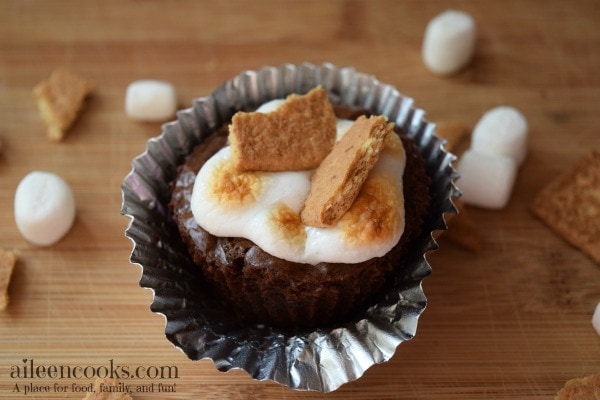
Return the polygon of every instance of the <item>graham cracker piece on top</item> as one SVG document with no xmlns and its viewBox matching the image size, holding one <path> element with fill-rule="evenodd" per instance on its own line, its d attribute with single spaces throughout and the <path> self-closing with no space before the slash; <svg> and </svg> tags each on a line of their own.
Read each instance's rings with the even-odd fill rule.
<svg viewBox="0 0 600 400">
<path fill-rule="evenodd" d="M 361 116 L 354 123 L 323 161 L 312 176 L 310 192 L 305 202 L 301 215 L 302 222 L 306 225 L 318 227 L 330 226 L 339 220 L 350 207 L 358 194 L 369 173 L 377 161 L 386 141 L 387 136 L 393 133 L 394 123 L 388 123 L 384 116 L 367 117 Z"/>
<path fill-rule="evenodd" d="M 239 112 L 234 115 L 230 127 L 229 140 L 231 144 L 232 158 L 239 171 L 277 171 L 302 170 L 316 168 L 331 150 L 335 142 L 337 131 L 335 114 L 327 93 L 322 87 L 316 87 L 304 95 L 291 94 L 278 109 L 269 113 L 249 112 Z"/>
<path fill-rule="evenodd" d="M 555 397 L 555 400 L 591 400 L 600 399 L 600 373 L 596 373 L 582 378 L 573 378 L 566 382 L 563 388 L 559 391 Z"/>
<path fill-rule="evenodd" d="M 448 221 L 448 229 L 444 232 L 443 237 L 452 242 L 464 248 L 473 252 L 481 251 L 482 243 L 481 237 L 474 222 L 470 217 L 467 209 L 464 203 L 459 199 L 455 199 L 454 202 L 458 210 L 458 214 L 451 216 Z"/>
<path fill-rule="evenodd" d="M 53 140 L 60 141 L 76 119 L 79 114 L 85 99 L 93 88 L 92 83 L 78 74 L 68 69 L 61 67 L 53 71 L 48 79 L 41 82 L 34 88 L 34 92 L 40 112 L 47 126 L 48 132 L 48 137 Z"/>
<path fill-rule="evenodd" d="M 571 244 L 585 252 L 596 262 L 600 264 L 600 151 L 594 150 L 583 157 L 569 170 L 551 182 L 537 194 L 531 205 L 531 211 L 553 230 Z"/>
<path fill-rule="evenodd" d="M 4 310 L 7 308 L 9 301 L 8 293 L 7 292 L 13 270 L 18 258 L 17 252 L 0 249 L 0 310 Z"/>
<path fill-rule="evenodd" d="M 94 385 L 94 392 L 88 392 L 82 400 L 133 400 L 133 398 L 127 393 L 123 391 L 117 391 L 117 389 L 121 390 L 122 387 L 117 379 L 107 378 L 96 378 Z"/>
</svg>

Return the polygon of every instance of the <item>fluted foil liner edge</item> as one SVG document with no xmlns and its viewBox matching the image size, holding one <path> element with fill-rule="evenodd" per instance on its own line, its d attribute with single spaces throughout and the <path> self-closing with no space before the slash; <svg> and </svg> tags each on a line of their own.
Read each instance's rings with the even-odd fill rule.
<svg viewBox="0 0 600 400">
<path fill-rule="evenodd" d="M 124 234 L 134 243 L 130 261 L 142 267 L 140 286 L 153 290 L 152 311 L 164 315 L 166 322 L 165 332 L 168 339 L 192 360 L 211 359 L 219 370 L 243 369 L 256 380 L 272 380 L 293 389 L 331 392 L 348 382 L 358 379 L 370 366 L 388 361 L 394 354 L 399 344 L 415 336 L 419 317 L 426 307 L 427 300 L 422 288 L 422 280 L 432 272 L 425 253 L 439 248 L 433 236 L 434 232 L 446 229 L 444 214 L 457 212 L 451 199 L 459 194 L 454 184 L 457 175 L 452 166 L 455 156 L 443 150 L 443 141 L 434 135 L 435 125 L 425 119 L 425 112 L 413 106 L 413 100 L 403 95 L 393 86 L 379 82 L 375 77 L 348 67 L 339 68 L 331 64 L 317 66 L 306 63 L 299 65 L 284 65 L 243 72 L 214 91 L 211 95 L 194 100 L 192 107 L 178 112 L 177 120 L 163 125 L 161 135 L 149 140 L 145 152 L 133 160 L 131 171 L 122 183 L 122 214 L 131 219 Z M 402 271 L 378 303 L 371 306 L 354 319 L 334 329 L 318 329 L 290 334 L 268 326 L 260 325 L 240 327 L 223 310 L 224 306 L 219 300 L 205 294 L 201 274 L 189 256 L 170 217 L 167 206 L 170 194 L 168 183 L 175 177 L 177 167 L 193 148 L 240 110 L 250 110 L 271 99 L 286 97 L 289 93 L 304 93 L 318 85 L 323 86 L 337 103 L 369 109 L 373 113 L 384 115 L 415 140 L 425 158 L 428 175 L 432 178 L 430 215 L 424 224 L 423 233 L 417 241 L 414 258 L 403 261 Z"/>
</svg>

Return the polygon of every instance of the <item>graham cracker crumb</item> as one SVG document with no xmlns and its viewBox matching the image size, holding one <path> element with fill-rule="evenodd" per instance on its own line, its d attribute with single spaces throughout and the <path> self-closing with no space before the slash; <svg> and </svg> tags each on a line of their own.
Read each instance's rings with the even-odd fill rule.
<svg viewBox="0 0 600 400">
<path fill-rule="evenodd" d="M 301 213 L 302 222 L 306 225 L 320 227 L 330 226 L 336 223 L 351 206 L 371 170 L 377 161 L 386 141 L 387 136 L 393 132 L 394 123 L 388 123 L 384 116 L 368 117 L 360 116 L 322 162 L 311 178 L 311 188 Z"/>
<path fill-rule="evenodd" d="M 331 150 L 336 140 L 336 117 L 326 91 L 318 86 L 304 95 L 291 94 L 278 109 L 270 113 L 248 112 L 239 112 L 234 115 L 230 127 L 229 140 L 231 144 L 232 158 L 240 171 L 277 171 L 302 170 L 316 168 Z"/>
<path fill-rule="evenodd" d="M 470 131 L 469 126 L 465 123 L 461 121 L 444 121 L 437 124 L 436 135 L 446 140 L 445 149 L 450 152 L 455 152 L 460 144 L 467 138 Z"/>
<path fill-rule="evenodd" d="M 61 67 L 53 71 L 48 79 L 41 82 L 34 88 L 34 92 L 40 112 L 47 126 L 48 137 L 53 140 L 60 141 L 76 119 L 79 114 L 85 99 L 93 88 L 91 82 L 71 70 Z"/>
<path fill-rule="evenodd" d="M 448 221 L 448 229 L 444 232 L 443 237 L 452 242 L 464 248 L 473 252 L 481 251 L 482 243 L 481 237 L 473 221 L 470 217 L 467 209 L 463 202 L 458 199 L 454 200 L 459 214 L 452 214 Z"/>
<path fill-rule="evenodd" d="M 82 400 L 134 400 L 129 394 L 122 391 L 108 391 L 109 388 L 121 389 L 120 383 L 117 379 L 105 378 L 96 378 L 94 385 L 94 392 L 88 392 Z"/>
<path fill-rule="evenodd" d="M 0 249 L 0 310 L 4 310 L 7 308 L 9 301 L 8 293 L 7 292 L 13 270 L 18 258 L 17 252 Z"/>
<path fill-rule="evenodd" d="M 570 169 L 550 183 L 536 195 L 531 205 L 531 211 L 555 232 L 571 244 L 588 254 L 595 262 L 600 263 L 600 151 L 594 150 L 583 157 Z"/>
<path fill-rule="evenodd" d="M 555 397 L 555 400 L 600 400 L 600 373 L 595 373 L 597 374 L 587 376 L 582 378 L 577 378 L 571 379 L 565 383 L 564 387 L 559 391 Z"/>
</svg>

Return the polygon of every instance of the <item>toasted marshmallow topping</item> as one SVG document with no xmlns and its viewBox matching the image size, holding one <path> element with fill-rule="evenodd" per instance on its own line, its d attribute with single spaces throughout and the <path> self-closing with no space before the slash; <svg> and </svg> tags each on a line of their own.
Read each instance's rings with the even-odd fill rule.
<svg viewBox="0 0 600 400">
<path fill-rule="evenodd" d="M 261 180 L 260 174 L 252 173 L 238 172 L 229 158 L 222 160 L 215 166 L 206 190 L 210 191 L 212 196 L 214 196 L 222 207 L 227 208 L 232 208 L 255 202 L 258 194 L 260 192 Z"/>
<path fill-rule="evenodd" d="M 397 135 L 390 135 L 376 165 L 370 173 L 358 196 L 346 214 L 332 227 L 321 228 L 306 226 L 301 222 L 300 213 L 310 190 L 310 178 L 313 171 L 261 172 L 257 171 L 239 172 L 232 166 L 230 147 L 224 147 L 205 163 L 198 173 L 192 194 L 191 207 L 195 219 L 200 226 L 215 236 L 247 238 L 273 256 L 289 261 L 316 265 L 320 262 L 345 263 L 356 263 L 384 255 L 396 245 L 404 230 L 404 201 L 402 179 L 406 159 L 402 144 Z M 338 141 L 352 124 L 352 121 L 338 119 L 337 130 Z M 280 99 L 262 105 L 257 111 L 270 112 L 282 103 Z"/>
</svg>

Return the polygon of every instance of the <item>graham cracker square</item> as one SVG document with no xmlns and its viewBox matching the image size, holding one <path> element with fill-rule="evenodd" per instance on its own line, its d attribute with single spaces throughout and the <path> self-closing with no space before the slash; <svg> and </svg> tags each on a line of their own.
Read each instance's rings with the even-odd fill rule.
<svg viewBox="0 0 600 400">
<path fill-rule="evenodd" d="M 574 166 L 551 182 L 537 194 L 531 205 L 531 211 L 555 232 L 571 244 L 588 254 L 595 261 L 600 264 L 600 151 L 593 150 L 579 160 Z"/>
</svg>

